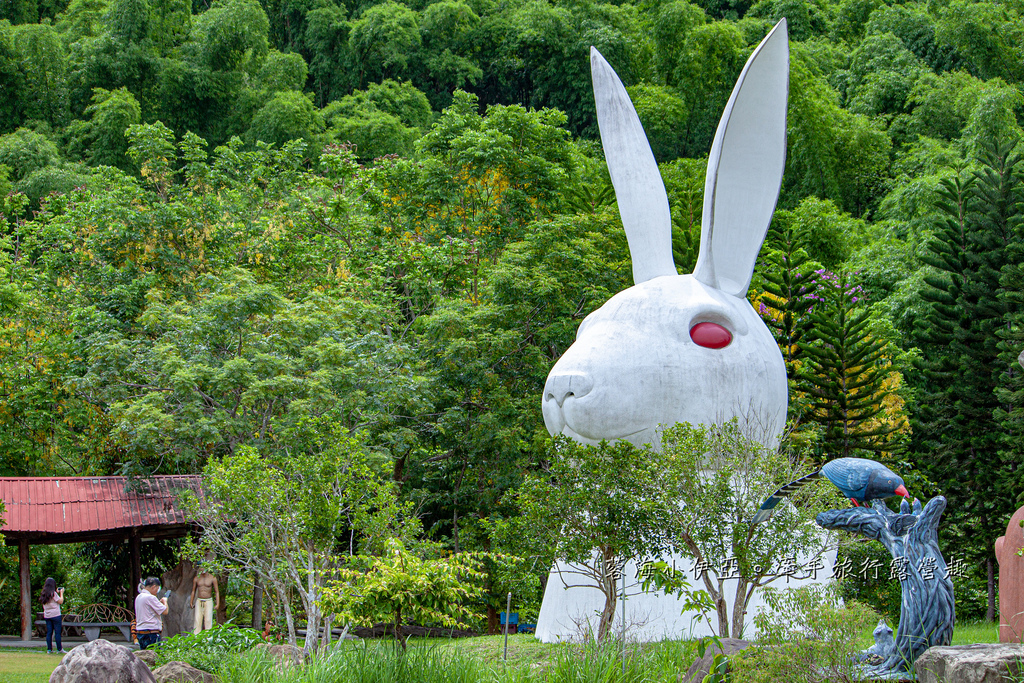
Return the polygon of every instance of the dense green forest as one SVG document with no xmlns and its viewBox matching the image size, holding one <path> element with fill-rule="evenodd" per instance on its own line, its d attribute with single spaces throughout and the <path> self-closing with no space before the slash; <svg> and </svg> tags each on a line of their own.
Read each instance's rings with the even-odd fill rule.
<svg viewBox="0 0 1024 683">
<path fill-rule="evenodd" d="M 1015 150 L 1024 108 L 1024 5 L 1017 1 L 758 0 L 644 0 L 635 5 L 572 0 L 413 0 L 408 3 L 316 0 L 2 0 L 0 19 L 0 475 L 9 476 L 190 473 L 246 444 L 268 454 L 302 447 L 302 427 L 311 416 L 357 433 L 405 500 L 413 501 L 430 535 L 454 550 L 491 548 L 493 522 L 518 513 L 508 493 L 544 459 L 541 392 L 548 369 L 573 340 L 579 321 L 631 282 L 629 256 L 597 137 L 587 49 L 596 45 L 626 83 L 661 167 L 672 206 L 676 263 L 686 273 L 696 261 L 706 155 L 721 111 L 746 57 L 780 17 L 788 18 L 791 42 L 788 156 L 780 201 L 749 294 L 778 339 L 790 374 L 793 441 L 818 460 L 850 454 L 881 458 L 899 470 L 916 496 L 947 495 L 946 554 L 964 559 L 972 574 L 958 595 L 960 616 L 993 616 L 994 540 L 1024 497 L 1024 384 L 1016 358 L 1024 346 L 1024 172 Z M 34 574 L 74 571 L 102 597 L 110 590 L 109 548 L 89 546 L 70 556 L 39 548 Z M 14 591 L 7 590 L 0 608 L 5 623 L 15 623 Z M 148 549 L 151 572 L 172 552 Z M 13 576 L 16 560 L 8 547 L 0 575 Z"/>
</svg>

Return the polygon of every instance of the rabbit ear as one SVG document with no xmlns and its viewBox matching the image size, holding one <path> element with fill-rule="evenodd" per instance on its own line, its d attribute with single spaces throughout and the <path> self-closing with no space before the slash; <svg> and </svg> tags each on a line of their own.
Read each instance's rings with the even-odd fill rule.
<svg viewBox="0 0 1024 683">
<path fill-rule="evenodd" d="M 705 186 L 700 251 L 693 275 L 703 283 L 739 297 L 746 295 L 757 256 L 763 243 L 778 197 L 785 163 L 789 62 L 787 23 L 783 18 L 754 51 L 741 72 L 718 126 L 709 157 Z"/>
<path fill-rule="evenodd" d="M 654 157 L 639 119 L 622 83 L 612 68 L 595 48 L 591 46 L 591 65 L 598 123 L 606 159 L 631 254 L 634 283 L 638 284 L 658 276 L 677 274 L 672 257 L 671 219 L 667 195 Z"/>
</svg>

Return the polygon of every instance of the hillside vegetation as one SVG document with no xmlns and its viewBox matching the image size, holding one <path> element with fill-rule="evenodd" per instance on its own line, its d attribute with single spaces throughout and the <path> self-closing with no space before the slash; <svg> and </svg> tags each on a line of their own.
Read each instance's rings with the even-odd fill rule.
<svg viewBox="0 0 1024 683">
<path fill-rule="evenodd" d="M 749 292 L 788 361 L 793 442 L 813 461 L 854 454 L 883 460 L 903 475 L 915 496 L 947 495 L 945 550 L 968 568 L 957 607 L 963 617 L 993 616 L 994 543 L 1022 496 L 1024 385 L 1016 359 L 1023 346 L 1024 232 L 1017 144 L 1024 105 L 1024 5 L 1006 1 L 718 0 L 607 4 L 570 0 L 454 0 L 370 3 L 314 0 L 5 0 L 0 18 L 0 476 L 195 473 L 209 461 L 248 445 L 265 454 L 317 448 L 310 421 L 357 434 L 404 499 L 413 502 L 430 535 L 452 550 L 492 549 L 492 524 L 518 513 L 508 493 L 545 461 L 541 392 L 548 369 L 573 340 L 581 319 L 631 282 L 629 256 L 597 137 L 588 50 L 596 45 L 626 83 L 659 162 L 673 208 L 675 264 L 687 273 L 696 261 L 706 155 L 722 109 L 746 57 L 777 20 L 788 18 L 791 42 L 788 156 L 780 201 Z M 69 571 L 94 599 L 114 600 L 123 576 L 107 569 L 126 548 L 88 545 L 70 554 L 40 549 L 33 577 Z M 492 616 L 510 584 L 535 606 L 546 558 L 516 576 L 491 576 Z M 147 543 L 148 572 L 173 561 L 173 548 Z M 7 548 L 0 571 L 14 581 L 17 554 Z M 16 623 L 12 597 L 0 605 L 3 623 Z M 881 607 L 887 589 L 862 588 Z"/>
</svg>

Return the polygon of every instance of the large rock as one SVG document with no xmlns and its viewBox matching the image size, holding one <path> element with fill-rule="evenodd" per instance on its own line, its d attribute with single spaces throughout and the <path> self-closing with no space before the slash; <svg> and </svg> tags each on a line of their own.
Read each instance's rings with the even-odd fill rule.
<svg viewBox="0 0 1024 683">
<path fill-rule="evenodd" d="M 163 574 L 161 578 L 162 586 L 172 591 L 168 598 L 168 611 L 163 618 L 163 635 L 165 639 L 178 634 L 192 632 L 194 621 L 194 613 L 193 608 L 189 606 L 189 600 L 191 595 L 193 580 L 196 575 L 196 569 L 192 562 L 183 559 L 174 568 Z"/>
<path fill-rule="evenodd" d="M 137 657 L 147 664 L 151 669 L 155 668 L 157 656 L 156 651 L 147 649 L 148 650 L 139 650 L 134 653 L 136 657 Z"/>
<path fill-rule="evenodd" d="M 1024 646 L 1005 644 L 976 644 L 972 645 L 933 647 L 924 652 L 915 662 L 915 669 L 919 683 L 1010 683 L 1021 679 L 1017 678 L 1024 669 Z"/>
<path fill-rule="evenodd" d="M 75 647 L 66 655 L 50 676 L 49 683 L 157 683 L 148 666 L 126 647 L 102 639 L 98 639 Z"/>
<path fill-rule="evenodd" d="M 735 654 L 751 646 L 750 642 L 744 640 L 728 638 L 722 638 L 720 647 L 714 643 L 710 643 L 703 657 L 692 664 L 688 670 L 684 679 L 685 683 L 700 683 L 710 673 L 715 654 L 723 654 L 727 657 Z"/>
<path fill-rule="evenodd" d="M 263 651 L 279 665 L 288 664 L 301 664 L 305 662 L 305 651 L 300 648 L 285 644 L 279 645 L 273 645 L 262 643 L 253 647 L 252 650 Z"/>
<path fill-rule="evenodd" d="M 159 683 L 214 683 L 219 679 L 210 673 L 191 666 L 186 663 L 178 661 L 172 661 L 154 670 L 153 675 Z"/>
</svg>

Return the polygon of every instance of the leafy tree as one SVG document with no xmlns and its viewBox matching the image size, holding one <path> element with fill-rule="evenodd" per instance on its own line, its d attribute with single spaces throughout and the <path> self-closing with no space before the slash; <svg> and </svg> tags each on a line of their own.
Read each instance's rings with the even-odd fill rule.
<svg viewBox="0 0 1024 683">
<path fill-rule="evenodd" d="M 237 568 L 255 574 L 266 588 L 274 591 L 285 617 L 290 645 L 296 646 L 296 626 L 290 594 L 297 594 L 306 616 L 305 652 L 322 652 L 331 640 L 332 617 L 327 587 L 335 575 L 338 553 L 368 552 L 385 545 L 394 535 L 405 536 L 416 532 L 416 521 L 408 518 L 408 506 L 397 501 L 390 487 L 375 476 L 365 445 L 329 421 L 303 422 L 276 448 L 263 456 L 250 446 L 208 464 L 204 471 L 202 499 L 189 492 L 184 495 L 183 507 L 188 517 L 203 529 L 198 542 L 186 542 L 187 552 L 197 559 L 214 552 L 214 565 Z"/>
<path fill-rule="evenodd" d="M 146 337 L 134 337 L 110 331 L 96 332 L 87 343 L 93 349 L 89 371 L 78 385 L 95 403 L 107 405 L 115 425 L 111 431 L 124 447 L 124 471 L 193 471 L 210 457 L 234 452 L 245 443 L 264 448 L 275 441 L 278 432 L 305 415 L 333 414 L 338 422 L 351 429 L 376 433 L 415 396 L 418 380 L 407 368 L 401 351 L 374 332 L 360 334 L 356 302 L 310 296 L 301 302 L 286 301 L 273 288 L 256 284 L 248 273 L 235 271 L 218 278 L 205 278 L 198 283 L 203 294 L 193 305 L 182 301 L 161 303 L 156 293 L 140 318 Z"/>
<path fill-rule="evenodd" d="M 779 218 L 786 221 L 799 236 L 802 248 L 806 249 L 809 256 L 829 269 L 837 268 L 849 259 L 857 245 L 862 242 L 865 232 L 865 222 L 843 213 L 831 200 L 822 200 L 815 197 L 806 197 L 793 211 L 782 214 Z"/>
<path fill-rule="evenodd" d="M 171 58 L 176 58 L 180 56 L 181 48 L 187 42 L 190 35 L 192 22 L 191 3 L 186 0 L 150 0 L 150 37 L 160 57 Z"/>
<path fill-rule="evenodd" d="M 964 60 L 969 71 L 974 75 L 985 80 L 996 77 L 1017 81 L 1024 75 L 1024 63 L 1014 46 L 1019 45 L 1022 37 L 1019 11 L 1008 6 L 991 2 L 967 2 L 956 0 L 941 8 L 936 28 L 938 40 L 953 47 Z"/>
<path fill-rule="evenodd" d="M 298 53 L 282 53 L 272 49 L 259 71 L 258 81 L 263 88 L 271 93 L 280 91 L 293 90 L 301 91 L 304 87 L 307 79 L 308 70 L 305 60 Z"/>
<path fill-rule="evenodd" d="M 20 69 L 18 56 L 13 47 L 12 32 L 0 23 L 0 134 L 4 134 L 18 127 L 22 118 L 22 98 L 26 96 L 24 92 L 24 76 Z"/>
<path fill-rule="evenodd" d="M 471 37 L 480 23 L 480 18 L 469 5 L 461 1 L 443 0 L 425 7 L 421 17 L 423 75 L 419 80 L 437 110 L 451 104 L 451 93 L 457 89 L 465 89 L 477 83 L 482 77 L 483 73 L 473 58 L 473 53 L 477 51 Z"/>
<path fill-rule="evenodd" d="M 522 517 L 512 522 L 505 533 L 524 539 L 541 558 L 554 558 L 566 562 L 558 570 L 566 588 L 585 587 L 600 590 L 606 599 L 598 623 L 597 640 L 602 643 L 609 637 L 619 596 L 619 581 L 624 562 L 657 557 L 665 519 L 657 513 L 673 503 L 664 500 L 672 495 L 658 488 L 652 466 L 659 458 L 624 441 L 596 446 L 583 446 L 559 435 L 546 450 L 548 465 L 544 471 L 526 479 L 517 494 Z"/>
<path fill-rule="evenodd" d="M 58 164 L 61 160 L 57 146 L 45 136 L 37 132 L 24 128 L 20 128 L 14 132 L 0 136 L 0 164 L 7 166 L 10 171 L 10 179 L 16 182 L 28 176 L 39 169 Z"/>
<path fill-rule="evenodd" d="M 107 12 L 108 0 L 71 0 L 66 9 L 58 18 L 56 25 L 58 30 L 62 35 L 67 43 L 72 44 L 86 38 L 93 38 L 99 36 L 105 26 L 104 18 Z"/>
<path fill-rule="evenodd" d="M 868 210 L 888 172 L 891 140 L 872 120 L 864 116 L 852 114 L 838 106 L 837 95 L 822 78 L 814 74 L 809 64 L 795 58 L 791 61 L 788 150 L 780 202 L 785 206 L 793 206 L 803 197 L 812 194 L 822 199 L 831 199 L 845 211 L 858 217 Z"/>
<path fill-rule="evenodd" d="M 434 118 L 427 97 L 410 82 L 397 82 L 389 79 L 379 83 L 371 83 L 366 90 L 366 97 L 377 109 L 397 117 L 405 125 L 426 130 Z"/>
<path fill-rule="evenodd" d="M 868 35 L 852 55 L 848 74 L 840 75 L 846 77 L 842 94 L 849 106 L 849 110 L 855 114 L 880 115 L 891 115 L 905 111 L 908 98 L 916 82 L 927 68 L 895 35 L 887 33 L 880 35 Z"/>
<path fill-rule="evenodd" d="M 683 0 L 662 3 L 653 22 L 654 64 L 656 71 L 661 78 L 674 82 L 676 63 L 679 58 L 678 50 L 692 30 L 705 24 L 707 19 L 701 7 Z"/>
<path fill-rule="evenodd" d="M 114 0 L 110 7 L 107 19 L 111 38 L 116 42 L 123 45 L 134 43 L 143 43 L 149 41 L 151 28 L 150 23 L 150 6 L 147 0 Z"/>
<path fill-rule="evenodd" d="M 382 84 L 372 84 L 364 91 L 357 91 L 327 106 L 322 113 L 331 130 L 330 134 L 337 142 L 354 144 L 358 157 L 362 159 L 371 159 L 389 154 L 412 156 L 414 152 L 414 142 L 420 137 L 432 118 L 432 113 L 426 96 L 409 82 L 399 83 L 386 79 Z"/>
<path fill-rule="evenodd" d="M 420 130 L 406 126 L 398 117 L 380 110 L 357 91 L 354 95 L 347 96 L 329 105 L 322 112 L 325 119 L 329 124 L 329 136 L 340 143 L 354 146 L 358 159 L 369 160 L 391 154 L 410 156 L 414 153 L 414 143 L 421 134 Z"/>
<path fill-rule="evenodd" d="M 68 117 L 67 68 L 68 64 L 66 50 L 57 32 L 52 26 L 44 24 L 25 24 L 13 32 L 13 46 L 20 62 L 20 67 L 25 79 L 25 98 L 23 102 L 25 117 L 45 121 L 56 127 L 64 125 Z"/>
<path fill-rule="evenodd" d="M 679 132 L 685 141 L 686 156 L 697 157 L 706 155 L 709 150 L 720 116 L 746 59 L 744 37 L 734 25 L 722 22 L 697 26 L 689 32 L 678 52 L 678 58 L 672 72 L 664 75 L 667 84 L 676 88 L 689 109 L 686 127 Z"/>
<path fill-rule="evenodd" d="M 663 516 L 664 541 L 670 550 L 690 557 L 707 569 L 699 577 L 715 608 L 719 637 L 742 637 L 746 609 L 755 591 L 783 577 L 773 571 L 785 557 L 800 558 L 804 566 L 796 569 L 811 575 L 813 562 L 835 541 L 812 523 L 817 514 L 838 504 L 833 488 L 814 485 L 801 489 L 791 504 L 780 506 L 768 521 L 754 526 L 749 522 L 768 495 L 802 475 L 804 467 L 797 457 L 760 442 L 769 435 L 744 433 L 735 423 L 696 427 L 682 423 L 664 431 L 661 450 L 650 466 L 655 472 L 656 486 L 668 504 L 658 510 Z M 730 606 L 724 596 L 725 581 L 737 581 L 734 604 Z M 738 577 L 728 575 L 733 566 Z"/>
<path fill-rule="evenodd" d="M 840 40 L 850 45 L 858 43 L 863 37 L 869 17 L 876 9 L 884 4 L 879 0 L 843 0 L 836 8 L 831 30 L 831 35 Z"/>
<path fill-rule="evenodd" d="M 671 163 L 660 165 L 660 171 L 665 184 L 672 212 L 672 232 L 673 256 L 677 269 L 682 273 L 693 272 L 699 252 L 704 188 L 707 160 L 680 158 Z"/>
<path fill-rule="evenodd" d="M 670 90 L 660 86 L 643 84 L 629 88 L 628 92 L 643 126 L 655 158 L 663 162 L 671 161 L 683 155 L 686 149 L 678 131 L 684 130 L 689 118 L 689 112 L 685 103 Z"/>
<path fill-rule="evenodd" d="M 132 165 L 127 155 L 128 143 L 126 132 L 129 127 L 140 123 L 141 109 L 138 102 L 127 89 L 121 88 L 112 92 L 97 88 L 94 93 L 92 105 L 84 112 L 92 117 L 89 122 L 79 122 L 71 127 L 70 132 L 73 137 L 69 147 L 80 152 L 91 165 L 107 165 L 117 167 L 127 171 L 131 169 Z"/>
<path fill-rule="evenodd" d="M 323 107 L 329 102 L 347 94 L 352 86 L 347 67 L 350 53 L 349 46 L 349 33 L 351 26 L 347 20 L 347 13 L 335 4 L 313 9 L 306 15 L 306 24 L 304 42 L 309 52 L 309 66 L 311 87 L 315 94 L 317 105 Z"/>
<path fill-rule="evenodd" d="M 938 74 L 962 67 L 962 59 L 952 46 L 939 40 L 936 34 L 936 18 L 923 6 L 896 5 L 883 6 L 872 12 L 866 27 L 867 34 L 892 34 L 898 37 L 905 46 Z"/>
<path fill-rule="evenodd" d="M 196 43 L 201 62 L 216 72 L 234 70 L 255 72 L 261 66 L 269 51 L 268 29 L 269 21 L 265 12 L 256 0 L 225 0 L 215 3 L 210 9 L 195 17 L 193 23 L 193 39 Z"/>
<path fill-rule="evenodd" d="M 361 87 L 370 82 L 378 82 L 386 78 L 402 78 L 409 66 L 410 57 L 420 46 L 422 41 L 418 14 L 404 4 L 390 1 L 368 8 L 352 25 L 349 37 L 349 46 L 358 75 L 357 85 Z"/>
<path fill-rule="evenodd" d="M 311 98 L 298 91 L 280 91 L 253 116 L 248 135 L 251 140 L 265 142 L 270 144 L 281 145 L 291 140 L 302 140 L 315 143 L 324 130 L 323 119 L 319 111 L 314 108 Z"/>
<path fill-rule="evenodd" d="M 340 579 L 333 582 L 325 591 L 325 604 L 340 620 L 370 626 L 383 620 L 390 620 L 396 641 L 405 649 L 407 640 L 403 637 L 403 624 L 407 619 L 419 623 L 440 624 L 450 628 L 466 628 L 476 613 L 464 603 L 478 601 L 482 592 L 479 584 L 483 576 L 479 568 L 483 558 L 476 554 L 464 553 L 433 559 L 423 559 L 408 551 L 399 539 L 390 538 L 385 541 L 385 551 L 379 556 L 356 556 L 349 559 L 349 565 L 339 570 Z"/>
</svg>

